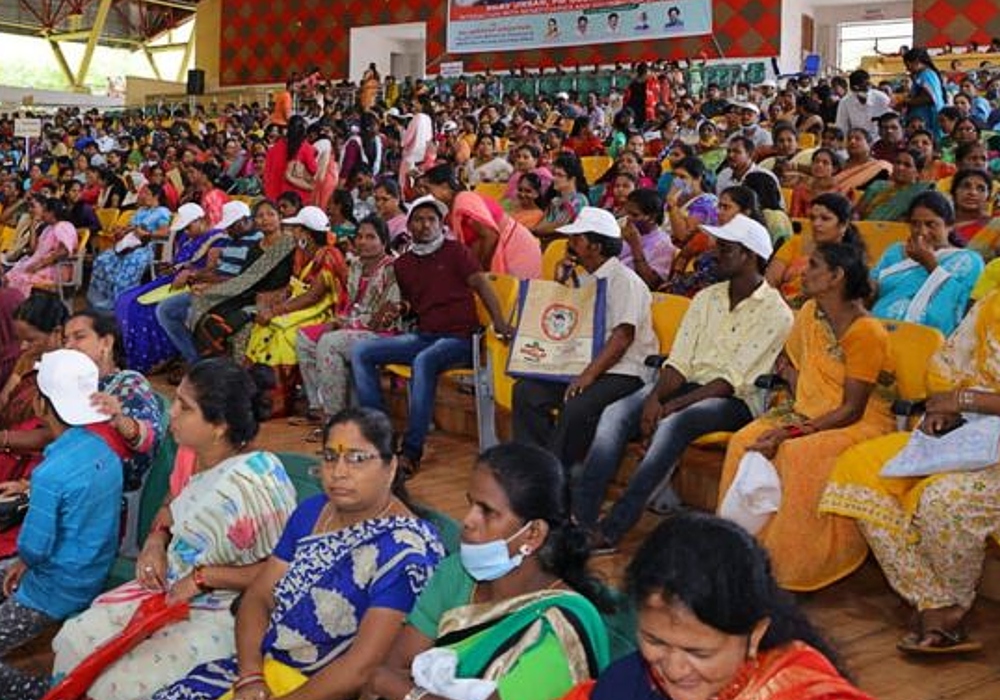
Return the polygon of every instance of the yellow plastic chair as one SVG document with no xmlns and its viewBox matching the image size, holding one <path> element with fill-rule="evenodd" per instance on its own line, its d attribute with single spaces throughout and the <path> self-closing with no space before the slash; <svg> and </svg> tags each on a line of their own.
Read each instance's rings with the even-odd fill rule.
<svg viewBox="0 0 1000 700">
<path fill-rule="evenodd" d="M 794 188 L 787 188 L 783 187 L 781 190 L 782 199 L 784 207 L 786 212 L 791 211 Z"/>
<path fill-rule="evenodd" d="M 17 232 L 15 228 L 8 226 L 4 226 L 0 232 L 0 251 L 6 252 L 11 250 L 16 242 L 17 236 Z"/>
<path fill-rule="evenodd" d="M 877 221 L 865 220 L 854 223 L 867 249 L 870 265 L 874 265 L 891 245 L 905 241 L 910 235 L 909 225 L 905 223 L 889 221 Z"/>
<path fill-rule="evenodd" d="M 683 296 L 671 294 L 658 294 L 654 299 L 651 309 L 652 325 L 659 344 L 659 350 L 662 355 L 668 355 L 671 349 L 682 319 L 690 305 L 690 299 Z"/>
<path fill-rule="evenodd" d="M 551 280 L 555 280 L 559 262 L 565 258 L 568 250 L 568 241 L 564 238 L 560 238 L 551 241 L 548 246 L 544 249 L 542 257 L 542 279 Z"/>
<path fill-rule="evenodd" d="M 473 191 L 481 195 L 489 197 L 499 203 L 503 198 L 507 188 L 507 183 L 495 182 L 480 182 L 475 186 Z"/>
<path fill-rule="evenodd" d="M 588 184 L 592 185 L 610 169 L 613 164 L 613 159 L 609 156 L 587 156 L 580 159 L 585 178 Z"/>
<path fill-rule="evenodd" d="M 119 209 L 115 208 L 100 208 L 95 210 L 96 215 L 101 224 L 101 231 L 98 235 L 109 235 L 119 219 L 120 213 Z"/>
<path fill-rule="evenodd" d="M 125 227 L 130 225 L 135 215 L 135 210 L 132 209 L 121 211 L 114 225 L 116 227 Z"/>
<path fill-rule="evenodd" d="M 801 149 L 807 149 L 816 147 L 818 144 L 818 138 L 814 133 L 804 132 L 798 134 L 798 144 Z"/>
<path fill-rule="evenodd" d="M 945 338 L 940 331 L 932 327 L 904 321 L 883 320 L 883 325 L 890 334 L 890 350 L 894 360 L 898 397 L 905 401 L 923 401 L 928 395 L 926 379 L 928 366 L 932 357 L 945 342 Z M 900 430 L 906 429 L 907 416 L 901 416 L 897 418 Z"/>
</svg>

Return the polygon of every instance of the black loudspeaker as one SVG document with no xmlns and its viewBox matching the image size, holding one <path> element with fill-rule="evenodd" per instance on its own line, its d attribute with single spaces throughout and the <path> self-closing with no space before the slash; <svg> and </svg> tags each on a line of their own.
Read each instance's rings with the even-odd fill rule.
<svg viewBox="0 0 1000 700">
<path fill-rule="evenodd" d="M 187 86 L 186 95 L 203 95 L 205 91 L 205 72 L 201 69 L 189 69 L 187 76 Z"/>
</svg>

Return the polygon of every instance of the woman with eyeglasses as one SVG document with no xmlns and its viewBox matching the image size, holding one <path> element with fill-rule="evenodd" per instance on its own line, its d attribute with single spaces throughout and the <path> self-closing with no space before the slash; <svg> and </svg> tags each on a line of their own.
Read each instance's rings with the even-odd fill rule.
<svg viewBox="0 0 1000 700">
<path fill-rule="evenodd" d="M 179 447 L 164 504 L 157 513 L 136 563 L 136 578 L 98 598 L 89 609 L 66 623 L 53 641 L 55 675 L 60 676 L 71 671 L 104 642 L 122 631 L 145 599 L 166 592 L 168 602 L 190 601 L 189 618 L 161 629 L 109 666 L 90 688 L 88 696 L 105 700 L 137 700 L 149 698 L 156 690 L 183 677 L 194 666 L 207 660 L 228 656 L 234 653 L 232 603 L 264 569 L 296 504 L 296 491 L 277 456 L 253 447 L 260 423 L 271 412 L 265 385 L 229 359 L 211 359 L 196 364 L 181 381 L 170 410 L 170 430 Z"/>
<path fill-rule="evenodd" d="M 445 551 L 435 530 L 419 517 L 394 487 L 401 482 L 392 448 L 392 425 L 383 413 L 369 409 L 346 409 L 326 425 L 321 465 L 315 469 L 324 492 L 304 501 L 290 517 L 280 541 L 243 598 L 236 618 L 236 655 L 200 665 L 181 680 L 155 694 L 153 700 L 214 700 L 232 689 L 234 700 L 276 697 L 356 697 L 378 663 L 385 658 L 410 609 Z"/>
</svg>

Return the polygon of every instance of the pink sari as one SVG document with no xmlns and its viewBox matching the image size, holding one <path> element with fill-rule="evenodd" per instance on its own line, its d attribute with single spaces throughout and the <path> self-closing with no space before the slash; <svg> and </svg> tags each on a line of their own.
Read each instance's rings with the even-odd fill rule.
<svg viewBox="0 0 1000 700">
<path fill-rule="evenodd" d="M 489 271 L 504 274 L 509 274 L 522 279 L 532 279 L 541 277 L 541 250 L 538 240 L 528 229 L 506 213 L 496 201 L 471 192 L 459 192 L 452 203 L 451 227 L 461 241 L 470 247 L 478 237 L 471 223 L 478 223 L 497 232 L 497 243 L 492 256 Z"/>
</svg>

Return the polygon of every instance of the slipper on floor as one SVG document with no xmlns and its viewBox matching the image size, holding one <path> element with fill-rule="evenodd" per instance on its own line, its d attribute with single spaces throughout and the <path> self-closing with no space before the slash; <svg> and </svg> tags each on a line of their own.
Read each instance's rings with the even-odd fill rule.
<svg viewBox="0 0 1000 700">
<path fill-rule="evenodd" d="M 982 649 L 982 643 L 970 640 L 964 631 L 951 631 L 935 628 L 927 630 L 921 635 L 917 633 L 908 634 L 897 643 L 897 649 L 905 653 L 915 655 L 933 656 L 955 654 L 964 654 L 977 652 Z M 932 637 L 932 644 L 923 643 L 928 637 Z"/>
</svg>

